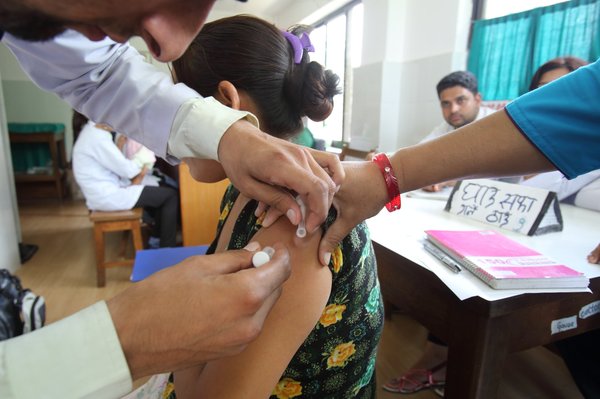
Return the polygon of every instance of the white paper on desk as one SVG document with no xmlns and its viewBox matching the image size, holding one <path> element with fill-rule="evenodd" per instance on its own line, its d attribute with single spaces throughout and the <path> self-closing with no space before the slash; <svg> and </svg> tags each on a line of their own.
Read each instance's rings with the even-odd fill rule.
<svg viewBox="0 0 600 399">
<path fill-rule="evenodd" d="M 492 301 L 528 293 L 590 292 L 590 289 L 546 289 L 524 290 L 494 290 L 467 270 L 457 273 L 453 273 L 425 250 L 422 246 L 422 241 L 425 237 L 424 230 L 430 229 L 453 230 L 474 230 L 490 227 L 480 222 L 446 213 L 439 201 L 433 201 L 413 198 L 403 202 L 403 208 L 399 211 L 391 213 L 384 209 L 376 216 L 367 220 L 372 240 L 394 252 L 433 272 L 461 300 L 476 296 Z M 600 223 L 600 213 L 585 210 L 571 206 L 564 205 L 563 214 L 567 222 L 577 216 L 579 226 L 574 230 L 575 223 L 565 223 L 565 231 L 537 237 L 530 237 L 515 233 L 503 231 L 503 233 L 525 245 L 529 246 L 583 272 L 589 279 L 600 276 L 600 266 L 587 263 L 585 257 L 597 244 L 597 227 Z"/>
<path fill-rule="evenodd" d="M 401 242 L 402 250 L 402 256 L 419 265 L 429 270 L 434 271 L 431 269 L 437 267 L 437 264 L 431 262 L 431 255 L 423 250 L 422 243 L 425 238 L 424 233 L 414 234 L 407 230 L 394 237 L 394 240 Z M 378 240 L 378 243 L 387 248 L 392 250 L 394 250 Z"/>
<path fill-rule="evenodd" d="M 448 269 L 440 260 L 436 259 L 433 255 L 427 253 L 421 256 L 425 261 L 424 267 L 433 272 L 443 283 L 447 285 L 460 300 L 464 300 L 475 296 L 479 296 L 489 301 L 497 300 L 526 293 L 554 293 L 577 292 L 592 292 L 586 288 L 578 288 L 574 289 L 564 288 L 555 289 L 551 288 L 547 289 L 531 289 L 497 290 L 490 287 L 472 273 L 465 268 L 459 273 L 455 273 Z"/>
<path fill-rule="evenodd" d="M 436 274 L 453 292 L 461 301 L 472 297 L 477 296 L 489 301 L 493 301 L 528 293 L 556 293 L 579 292 L 591 292 L 588 288 L 572 289 L 565 288 L 557 289 L 519 289 L 509 290 L 507 289 L 497 290 L 490 287 L 473 274 L 464 268 L 461 273 L 453 273 L 448 270 L 452 275 L 448 276 L 447 273 L 438 273 L 433 270 Z"/>
<path fill-rule="evenodd" d="M 444 187 L 439 191 L 435 192 L 431 192 L 420 189 L 408 192 L 405 196 L 412 198 L 430 199 L 434 200 L 447 201 L 453 188 L 451 187 Z"/>
</svg>

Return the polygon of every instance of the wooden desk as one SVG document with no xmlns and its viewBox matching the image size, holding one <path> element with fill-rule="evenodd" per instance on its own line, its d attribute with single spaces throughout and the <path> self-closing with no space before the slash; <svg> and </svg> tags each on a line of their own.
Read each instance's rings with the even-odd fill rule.
<svg viewBox="0 0 600 399">
<path fill-rule="evenodd" d="M 526 294 L 490 301 L 477 296 L 461 301 L 445 283 L 434 273 L 402 255 L 402 245 L 392 249 L 376 242 L 382 234 L 371 228 L 378 264 L 382 292 L 388 311 L 391 305 L 399 308 L 424 325 L 434 334 L 449 343 L 449 353 L 445 397 L 449 399 L 464 398 L 495 398 L 504 362 L 508 354 L 545 344 L 600 327 L 600 313 L 584 319 L 577 318 L 577 328 L 554 334 L 551 333 L 551 322 L 578 314 L 582 307 L 600 299 L 600 277 L 592 278 L 590 287 L 594 293 L 560 293 Z M 556 246 L 568 245 L 567 234 L 572 234 L 579 221 L 569 218 L 571 212 L 564 212 L 566 231 L 531 238 L 538 241 L 550 241 Z M 576 254 L 583 260 L 587 254 L 600 240 L 600 235 L 594 238 L 587 235 L 581 238 L 590 245 L 586 252 Z M 466 222 L 462 229 L 484 229 L 486 225 L 475 222 Z M 582 211 L 595 223 L 600 221 L 600 213 Z M 422 227 L 396 224 L 396 231 Z M 460 217 L 454 215 L 455 223 L 462 223 Z M 390 218 L 389 214 L 380 214 L 380 218 Z M 442 220 L 450 216 L 439 213 Z M 406 204 L 420 200 L 408 199 Z M 399 213 L 411 211 L 404 207 Z"/>
</svg>

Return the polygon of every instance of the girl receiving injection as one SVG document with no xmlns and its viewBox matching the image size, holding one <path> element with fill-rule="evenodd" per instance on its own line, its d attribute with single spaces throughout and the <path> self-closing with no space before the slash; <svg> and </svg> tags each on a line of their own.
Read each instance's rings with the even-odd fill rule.
<svg viewBox="0 0 600 399">
<path fill-rule="evenodd" d="M 373 249 L 365 222 L 353 229 L 332 254 L 328 267 L 322 267 L 318 259 L 318 247 L 321 236 L 336 218 L 336 211 L 332 208 L 322 229 L 315 232 L 299 231 L 283 217 L 268 227 L 262 227 L 263 214 L 255 215 L 258 203 L 244 196 L 231 185 L 224 194 L 216 237 L 208 253 L 243 247 L 253 240 L 265 248 L 281 242 L 289 248 L 292 274 L 284 286 L 281 296 L 266 320 L 262 333 L 241 354 L 207 363 L 204 367 L 177 371 L 167 378 L 156 377 L 146 388 L 146 392 L 156 391 L 168 398 L 280 398 L 375 398 L 375 358 L 383 324 L 383 309 Z M 249 16 L 238 16 L 207 23 L 182 57 L 173 63 L 175 79 L 200 93 L 233 108 L 252 112 L 258 119 L 261 129 L 275 141 L 292 137 L 303 129 L 303 116 L 319 122 L 331 113 L 339 79 L 334 73 L 309 60 L 308 51 L 313 50 L 307 32 L 300 27 L 285 33 L 265 21 Z M 185 162 L 202 162 L 202 173 L 193 177 L 203 181 L 216 181 L 226 177 L 217 162 L 191 159 Z M 138 391 L 133 398 L 149 397 Z M 247 151 L 260 151 L 259 147 Z"/>
</svg>

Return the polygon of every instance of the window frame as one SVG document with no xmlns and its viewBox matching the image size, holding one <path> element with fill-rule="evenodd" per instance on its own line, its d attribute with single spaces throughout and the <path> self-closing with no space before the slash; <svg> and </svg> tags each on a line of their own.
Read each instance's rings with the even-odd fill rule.
<svg viewBox="0 0 600 399">
<path fill-rule="evenodd" d="M 349 23 L 352 19 L 350 16 L 352 9 L 356 6 L 364 2 L 361 0 L 352 0 L 339 8 L 316 21 L 310 25 L 312 29 L 317 29 L 324 26 L 328 23 L 341 15 L 345 15 L 346 19 L 346 28 L 344 44 L 344 52 L 345 56 L 344 61 L 344 78 L 342 90 L 342 94 L 344 99 L 342 113 L 342 128 L 341 141 L 348 141 L 350 137 L 351 109 L 352 100 L 351 95 L 352 77 L 351 51 L 350 42 L 351 29 L 349 27 Z"/>
</svg>

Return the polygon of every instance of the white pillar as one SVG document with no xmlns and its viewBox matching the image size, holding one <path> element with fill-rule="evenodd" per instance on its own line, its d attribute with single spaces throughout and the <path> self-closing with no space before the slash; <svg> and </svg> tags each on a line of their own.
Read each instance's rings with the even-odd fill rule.
<svg viewBox="0 0 600 399">
<path fill-rule="evenodd" d="M 13 272 L 20 266 L 20 257 L 18 247 L 18 243 L 21 239 L 20 234 L 20 225 L 16 197 L 14 180 L 7 124 L 2 87 L 0 84 L 0 132 L 1 136 L 0 143 L 0 187 L 3 187 L 0 191 L 0 268 L 5 268 Z"/>
<path fill-rule="evenodd" d="M 376 147 L 381 151 L 391 151 L 417 142 L 442 120 L 435 87 L 440 78 L 452 71 L 466 68 L 466 50 L 471 13 L 471 0 L 363 0 L 364 8 L 363 54 L 362 65 L 354 70 L 354 80 L 351 141 L 353 148 L 366 149 Z"/>
</svg>

